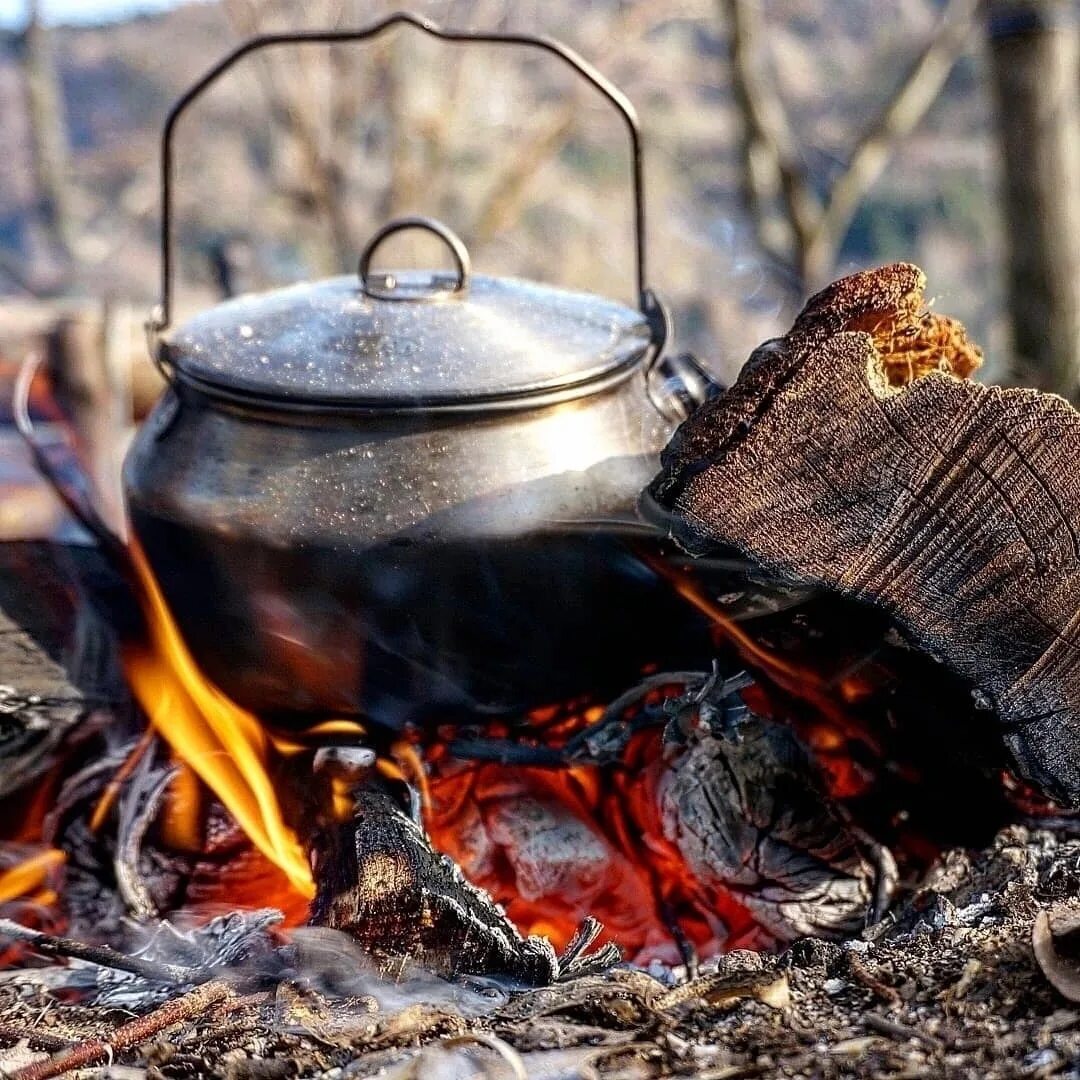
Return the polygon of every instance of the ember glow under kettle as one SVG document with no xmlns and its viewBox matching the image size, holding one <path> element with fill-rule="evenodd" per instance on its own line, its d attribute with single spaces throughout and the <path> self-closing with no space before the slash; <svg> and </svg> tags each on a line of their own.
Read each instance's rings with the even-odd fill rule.
<svg viewBox="0 0 1080 1080">
<path fill-rule="evenodd" d="M 664 355 L 668 319 L 646 282 L 640 133 L 632 107 L 617 89 L 569 49 L 548 39 L 449 32 L 411 14 L 397 14 L 362 30 L 253 38 L 220 62 L 175 105 L 163 141 L 162 299 L 153 327 L 153 352 L 170 386 L 141 429 L 124 464 L 124 488 L 131 522 L 194 656 L 208 676 L 239 703 L 267 717 L 362 714 L 392 727 L 471 713 L 510 713 L 584 693 L 623 689 L 649 664 L 687 655 L 685 608 L 634 554 L 635 545 L 660 541 L 632 512 L 676 423 L 714 388 L 706 372 L 691 358 Z M 479 41 L 544 49 L 574 68 L 618 110 L 631 139 L 639 310 L 589 294 L 473 272 L 465 245 L 446 225 L 423 217 L 394 220 L 376 233 L 359 256 L 358 273 L 230 300 L 172 327 L 172 131 L 185 108 L 232 65 L 254 50 L 284 44 L 366 40 L 400 23 L 449 42 Z M 423 229 L 444 241 L 450 270 L 377 270 L 377 248 L 389 235 L 405 229 Z"/>
</svg>

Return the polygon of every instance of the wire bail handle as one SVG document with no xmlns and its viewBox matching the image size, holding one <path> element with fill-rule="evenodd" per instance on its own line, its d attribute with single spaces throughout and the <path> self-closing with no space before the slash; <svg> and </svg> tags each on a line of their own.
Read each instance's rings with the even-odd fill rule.
<svg viewBox="0 0 1080 1080">
<path fill-rule="evenodd" d="M 160 299 L 146 327 L 152 343 L 171 325 L 174 305 L 173 205 L 174 173 L 174 136 L 177 123 L 186 110 L 228 70 L 252 52 L 282 45 L 347 43 L 369 40 L 397 26 L 406 24 L 432 37 L 454 44 L 484 44 L 522 46 L 542 50 L 560 59 L 596 89 L 620 114 L 630 142 L 636 271 L 636 288 L 639 308 L 646 317 L 656 339 L 666 333 L 666 327 L 659 326 L 660 308 L 647 284 L 642 139 L 636 110 L 622 91 L 580 55 L 562 43 L 546 36 L 485 32 L 470 32 L 447 29 L 416 13 L 401 11 L 359 29 L 304 31 L 260 35 L 248 39 L 216 63 L 175 102 L 166 119 L 161 136 L 161 221 L 160 232 L 161 266 Z M 463 286 L 468 280 L 467 262 L 458 271 Z M 374 249 L 369 241 L 367 255 Z M 155 359 L 159 350 L 151 347 Z M 422 219 L 428 228 L 431 219 Z"/>
<path fill-rule="evenodd" d="M 438 220 L 427 216 L 408 216 L 393 220 L 376 231 L 362 250 L 358 263 L 358 278 L 361 291 L 369 297 L 394 301 L 435 299 L 467 293 L 471 275 L 471 260 L 465 245 L 455 232 Z M 417 284 L 400 280 L 391 272 L 372 272 L 371 265 L 376 249 L 390 236 L 409 229 L 416 229 L 428 232 L 442 240 L 450 252 L 455 268 L 454 276 L 450 278 L 443 274 L 434 274 L 427 283 Z"/>
</svg>

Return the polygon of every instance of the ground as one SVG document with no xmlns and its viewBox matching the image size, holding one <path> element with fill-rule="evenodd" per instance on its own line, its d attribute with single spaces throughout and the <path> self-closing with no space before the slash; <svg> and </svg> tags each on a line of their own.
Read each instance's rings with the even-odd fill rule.
<svg viewBox="0 0 1080 1080">
<path fill-rule="evenodd" d="M 706 964 L 696 979 L 673 986 L 643 972 L 622 969 L 516 995 L 480 982 L 460 987 L 414 976 L 396 988 L 368 981 L 362 994 L 350 983 L 350 997 L 331 999 L 326 981 L 285 977 L 271 988 L 221 987 L 187 1019 L 115 1053 L 112 1075 L 160 1077 L 436 1077 L 467 1076 L 559 1078 L 687 1076 L 717 1080 L 750 1077 L 994 1078 L 1080 1076 L 1080 1010 L 1052 989 L 1034 956 L 1030 937 L 1038 910 L 1077 893 L 1080 882 L 1080 841 L 1062 823 L 1051 829 L 1007 828 L 984 853 L 952 852 L 886 921 L 845 944 L 802 939 L 778 957 L 738 952 Z M 25 970 L 0 982 L 0 1068 L 11 1069 L 95 1036 L 109 1041 L 133 1014 L 57 1001 Z"/>
</svg>

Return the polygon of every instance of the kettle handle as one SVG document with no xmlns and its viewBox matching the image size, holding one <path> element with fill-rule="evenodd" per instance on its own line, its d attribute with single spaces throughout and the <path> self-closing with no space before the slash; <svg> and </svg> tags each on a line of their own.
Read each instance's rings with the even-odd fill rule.
<svg viewBox="0 0 1080 1080">
<path fill-rule="evenodd" d="M 620 89 L 577 53 L 557 40 L 545 36 L 449 30 L 415 13 L 400 11 L 359 29 L 304 31 L 261 35 L 248 39 L 216 63 L 176 101 L 167 116 L 161 136 L 161 218 L 160 231 L 161 267 L 160 300 L 147 326 L 152 337 L 168 328 L 172 320 L 174 281 L 172 230 L 174 171 L 173 137 L 178 120 L 192 103 L 242 58 L 255 51 L 281 45 L 342 43 L 369 40 L 398 25 L 409 25 L 433 37 L 452 43 L 477 43 L 534 47 L 556 56 L 573 69 L 603 95 L 622 117 L 630 141 L 634 214 L 636 285 L 640 309 L 647 314 L 652 308 L 651 292 L 646 285 L 645 215 L 643 185 L 643 158 L 640 126 L 634 106 Z"/>
</svg>

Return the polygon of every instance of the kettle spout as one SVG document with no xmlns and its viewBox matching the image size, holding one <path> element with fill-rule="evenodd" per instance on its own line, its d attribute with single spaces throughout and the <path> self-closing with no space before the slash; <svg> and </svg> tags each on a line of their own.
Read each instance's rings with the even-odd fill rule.
<svg viewBox="0 0 1080 1080">
<path fill-rule="evenodd" d="M 672 356 L 666 355 L 659 356 L 652 364 L 647 374 L 647 391 L 654 408 L 669 421 L 682 422 L 701 405 L 727 389 L 690 353 L 681 353 Z"/>
<path fill-rule="evenodd" d="M 690 353 L 669 354 L 665 351 L 671 336 L 672 321 L 670 312 L 666 304 L 649 289 L 642 295 L 642 310 L 648 320 L 652 334 L 653 358 L 646 375 L 646 389 L 651 402 L 658 413 L 670 422 L 680 423 L 706 401 L 716 396 L 726 388 Z"/>
</svg>

